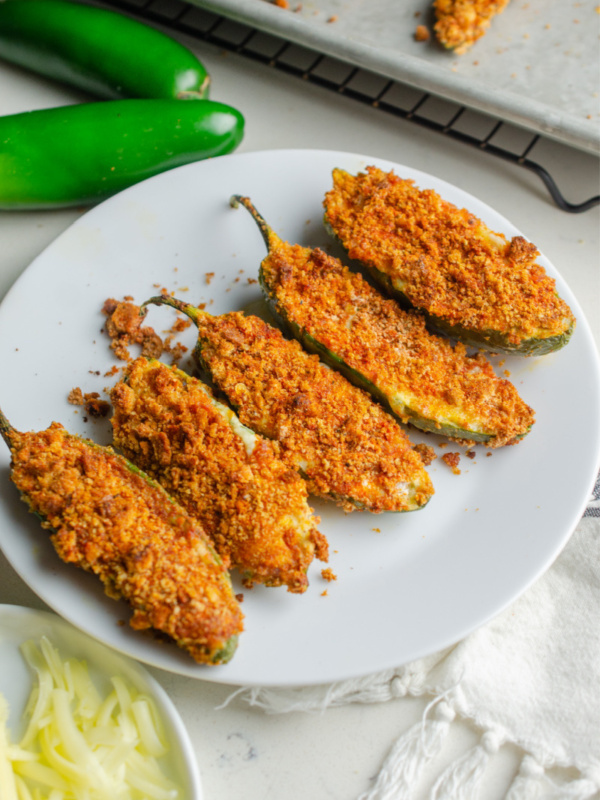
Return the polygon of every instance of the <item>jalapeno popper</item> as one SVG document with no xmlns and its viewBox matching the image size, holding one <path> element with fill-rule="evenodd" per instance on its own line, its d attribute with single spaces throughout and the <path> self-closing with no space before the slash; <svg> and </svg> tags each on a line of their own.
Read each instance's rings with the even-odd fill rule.
<svg viewBox="0 0 600 800">
<path fill-rule="evenodd" d="M 173 501 L 159 485 L 110 448 L 101 447 L 69 433 L 57 422 L 44 431 L 24 433 L 14 430 L 0 411 L 0 432 L 11 450 L 11 478 L 32 512 L 41 518 L 43 527 L 52 531 L 50 538 L 60 558 L 98 576 L 103 583 L 106 594 L 115 599 L 124 598 L 133 610 L 130 625 L 136 630 L 153 629 L 167 636 L 199 663 L 216 664 L 228 661 L 235 651 L 239 634 L 243 629 L 243 615 L 234 594 L 227 571 L 198 522 Z"/>
<path fill-rule="evenodd" d="M 305 477 L 310 492 L 335 501 L 347 511 L 359 508 L 373 512 L 414 510 L 423 507 L 433 494 L 433 487 L 421 460 L 400 426 L 364 392 L 321 363 L 317 356 L 306 354 L 297 342 L 286 340 L 280 331 L 256 317 L 235 312 L 214 316 L 168 296 L 159 296 L 147 302 L 170 305 L 190 317 L 198 327 L 199 335 L 195 353 L 202 367 L 228 399 L 244 425 L 279 443 L 282 459 Z"/>
<path fill-rule="evenodd" d="M 567 343 L 574 329 L 575 319 L 567 304 L 558 296 L 555 283 L 536 260 L 539 254 L 535 246 L 519 235 L 508 240 L 501 234 L 494 232 L 466 209 L 460 209 L 443 199 L 434 190 L 419 190 L 413 182 L 372 166 L 355 176 L 339 169 L 333 170 L 333 187 L 325 196 L 325 224 L 341 242 L 350 257 L 364 265 L 387 292 L 404 304 L 422 310 L 431 328 L 478 347 L 521 355 L 540 355 L 559 349 Z"/>
<path fill-rule="evenodd" d="M 246 586 L 261 583 L 271 586 L 287 585 L 291 592 L 302 592 L 309 586 L 306 572 L 315 555 L 327 560 L 327 542 L 316 528 L 316 522 L 307 503 L 307 488 L 302 478 L 279 458 L 276 445 L 243 426 L 230 408 L 217 401 L 208 387 L 180 370 L 156 361 L 139 358 L 129 366 L 125 376 L 110 392 L 114 413 L 112 421 L 115 443 L 131 461 L 153 477 L 191 514 L 199 520 L 225 562 L 240 571 Z"/>
<path fill-rule="evenodd" d="M 486 33 L 494 16 L 500 14 L 508 4 L 510 0 L 435 0 L 434 5 L 436 19 L 434 30 L 438 41 L 447 48 L 458 54 L 463 54 L 480 38 Z"/>
<path fill-rule="evenodd" d="M 307 349 L 315 352 L 354 383 L 369 391 L 403 422 L 468 443 L 483 442 L 492 447 L 512 444 L 528 432 L 534 420 L 533 410 L 520 398 L 512 383 L 496 375 L 490 363 L 481 355 L 469 356 L 463 345 L 452 346 L 449 341 L 428 332 L 421 314 L 401 309 L 394 300 L 385 298 L 359 275 L 322 251 L 283 242 L 272 230 L 247 198 L 235 197 L 234 202 L 243 202 L 258 223 L 269 251 L 259 270 L 260 283 L 274 312 Z"/>
</svg>

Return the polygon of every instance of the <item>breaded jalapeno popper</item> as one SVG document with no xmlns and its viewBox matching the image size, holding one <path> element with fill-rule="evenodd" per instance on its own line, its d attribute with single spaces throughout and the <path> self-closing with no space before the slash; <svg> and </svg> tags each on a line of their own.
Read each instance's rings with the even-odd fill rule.
<svg viewBox="0 0 600 800">
<path fill-rule="evenodd" d="M 508 240 L 501 234 L 494 232 L 466 209 L 460 209 L 443 199 L 433 190 L 419 190 L 413 182 L 372 166 L 355 176 L 339 169 L 333 170 L 333 188 L 325 195 L 325 225 L 341 242 L 350 257 L 362 263 L 376 280 L 396 299 L 423 312 L 431 328 L 477 347 L 520 355 L 540 355 L 559 349 L 567 343 L 574 329 L 575 319 L 569 307 L 557 294 L 555 282 L 535 260 L 540 255 L 534 245 L 519 235 Z"/>
<path fill-rule="evenodd" d="M 296 338 L 354 383 L 368 391 L 403 422 L 468 443 L 482 442 L 492 447 L 513 444 L 526 434 L 534 421 L 533 411 L 520 397 L 512 384 L 496 375 L 490 363 L 480 354 L 469 357 L 463 344 L 452 346 L 449 341 L 428 332 L 419 312 L 402 310 L 394 300 L 385 298 L 362 277 L 322 251 L 283 242 L 272 230 L 247 198 L 236 197 L 252 214 L 266 241 L 268 252 L 259 269 L 260 283 L 275 314 Z"/>
<path fill-rule="evenodd" d="M 147 301 L 172 306 L 191 318 L 197 324 L 199 335 L 195 353 L 201 366 L 226 396 L 245 426 L 279 443 L 282 459 L 305 477 L 310 492 L 336 502 L 347 511 L 357 508 L 373 512 L 414 510 L 423 507 L 433 494 L 432 484 L 420 458 L 399 425 L 364 392 L 321 363 L 317 356 L 305 353 L 297 342 L 286 340 L 280 331 L 256 317 L 235 312 L 214 316 L 168 296 L 160 296 Z"/>
<path fill-rule="evenodd" d="M 129 459 L 159 482 L 188 512 L 198 519 L 225 563 L 239 570 L 247 588 L 258 582 L 271 586 L 286 585 L 291 592 L 302 592 L 309 586 L 306 572 L 315 555 L 327 561 L 327 542 L 316 528 L 316 522 L 307 503 L 307 488 L 300 475 L 279 458 L 276 445 L 243 426 L 230 408 L 217 401 L 208 387 L 180 370 L 157 361 L 139 357 L 128 368 L 125 377 L 110 391 L 114 414 L 112 421 L 115 443 Z"/>
<path fill-rule="evenodd" d="M 434 5 L 436 20 L 434 27 L 435 34 L 439 42 L 447 48 L 458 54 L 463 54 L 480 38 L 484 35 L 490 26 L 492 18 L 502 12 L 508 4 L 510 0 L 435 0 Z"/>
<path fill-rule="evenodd" d="M 216 664 L 227 662 L 235 651 L 239 634 L 243 629 L 243 615 L 234 594 L 227 571 L 198 522 L 173 501 L 159 485 L 110 448 L 99 446 L 69 433 L 57 422 L 44 431 L 23 433 L 15 430 L 0 411 L 0 431 L 11 451 L 11 478 L 32 512 L 40 517 L 44 528 L 52 531 L 50 538 L 60 558 L 98 576 L 108 596 L 127 601 L 133 612 L 130 623 L 135 630 L 153 629 L 167 636 L 199 663 Z"/>
</svg>

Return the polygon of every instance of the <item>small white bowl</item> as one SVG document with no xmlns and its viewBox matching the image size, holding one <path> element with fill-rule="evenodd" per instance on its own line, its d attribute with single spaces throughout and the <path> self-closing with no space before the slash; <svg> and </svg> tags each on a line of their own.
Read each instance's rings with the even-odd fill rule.
<svg viewBox="0 0 600 800">
<path fill-rule="evenodd" d="M 111 650 L 78 630 L 55 614 L 14 605 L 0 604 L 0 690 L 10 706 L 8 725 L 12 741 L 18 741 L 24 730 L 23 711 L 33 685 L 33 676 L 19 649 L 22 643 L 30 639 L 38 643 L 43 635 L 57 648 L 63 660 L 68 657 L 85 660 L 92 680 L 100 692 L 107 692 L 111 689 L 110 676 L 119 675 L 139 692 L 152 697 L 163 723 L 165 734 L 170 746 L 167 754 L 159 759 L 163 772 L 181 787 L 183 800 L 202 800 L 202 790 L 199 770 L 187 731 L 174 705 L 162 687 L 140 664 Z"/>
</svg>

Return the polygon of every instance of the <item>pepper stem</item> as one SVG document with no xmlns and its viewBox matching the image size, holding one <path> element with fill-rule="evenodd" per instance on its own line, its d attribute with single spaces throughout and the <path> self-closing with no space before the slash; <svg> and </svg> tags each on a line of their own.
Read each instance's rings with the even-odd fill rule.
<svg viewBox="0 0 600 800">
<path fill-rule="evenodd" d="M 151 297 L 140 306 L 140 310 L 145 310 L 146 306 L 150 304 L 159 305 L 167 305 L 186 315 L 189 318 L 197 325 L 201 316 L 211 316 L 206 312 L 194 306 L 176 298 L 165 295 Z"/>
<path fill-rule="evenodd" d="M 184 90 L 178 91 L 176 96 L 178 100 L 191 100 L 208 99 L 209 89 L 210 89 L 211 79 L 207 74 L 203 81 L 197 90 Z"/>
<path fill-rule="evenodd" d="M 249 212 L 257 224 L 262 234 L 266 246 L 269 251 L 273 249 L 276 244 L 280 241 L 279 238 L 268 224 L 264 218 L 258 211 L 252 202 L 248 197 L 240 195 L 233 195 L 230 199 L 230 204 L 232 208 L 236 208 L 242 204 Z"/>
<path fill-rule="evenodd" d="M 11 439 L 11 435 L 14 431 L 14 429 L 0 408 L 0 434 L 9 448 L 10 448 L 12 444 Z"/>
</svg>

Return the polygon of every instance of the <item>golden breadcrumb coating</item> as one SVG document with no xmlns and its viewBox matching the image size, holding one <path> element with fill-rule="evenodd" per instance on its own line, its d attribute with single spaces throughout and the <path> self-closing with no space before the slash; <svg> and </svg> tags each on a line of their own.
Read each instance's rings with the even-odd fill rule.
<svg viewBox="0 0 600 800">
<path fill-rule="evenodd" d="M 528 431 L 534 420 L 533 411 L 520 397 L 510 381 L 497 377 L 488 360 L 482 355 L 468 356 L 464 345 L 452 346 L 448 340 L 427 332 L 423 317 L 417 312 L 402 310 L 394 300 L 386 299 L 361 276 L 321 250 L 291 245 L 271 236 L 270 252 L 261 265 L 262 277 L 281 315 L 320 343 L 352 370 L 365 377 L 404 422 L 432 420 L 441 433 L 469 441 L 469 432 L 494 437 L 485 443 L 495 447 L 513 443 Z"/>
<path fill-rule="evenodd" d="M 434 7 L 436 18 L 434 29 L 436 36 L 441 44 L 459 54 L 463 54 L 480 38 L 486 33 L 494 16 L 502 12 L 511 0 L 435 0 Z"/>
<path fill-rule="evenodd" d="M 309 492 L 335 500 L 348 512 L 357 506 L 373 512 L 410 510 L 423 506 L 433 493 L 433 487 L 420 459 L 405 434 L 392 418 L 364 392 L 348 383 L 345 378 L 323 365 L 317 357 L 305 353 L 297 342 L 286 340 L 279 331 L 256 317 L 231 313 L 216 317 L 200 313 L 198 320 L 200 357 L 217 385 L 226 394 L 245 425 L 279 442 L 283 458 L 307 478 Z"/>
<path fill-rule="evenodd" d="M 160 362 L 139 358 L 130 365 L 124 377 L 111 391 L 114 414 L 112 421 L 115 444 L 138 466 L 153 477 L 191 514 L 199 520 L 225 562 L 241 571 L 246 587 L 260 582 L 270 586 L 287 585 L 290 591 L 302 592 L 309 586 L 306 572 L 315 554 L 327 558 L 326 540 L 317 530 L 307 502 L 307 488 L 301 477 L 278 457 L 275 444 L 244 428 L 231 410 L 215 400 L 208 388 L 198 380 Z"/>
<path fill-rule="evenodd" d="M 534 245 L 518 235 L 509 241 L 502 235 L 494 232 L 467 210 L 458 208 L 443 199 L 434 190 L 419 190 L 412 180 L 405 180 L 372 166 L 355 177 L 337 168 L 333 173 L 334 186 L 325 197 L 326 220 L 351 257 L 388 276 L 394 288 L 404 294 L 412 305 L 447 323 L 479 332 L 484 339 L 489 331 L 498 332 L 514 347 L 529 339 L 546 339 L 567 334 L 575 322 L 568 305 L 556 294 L 555 282 L 535 260 L 539 254 Z"/>
<path fill-rule="evenodd" d="M 230 658 L 239 633 L 243 630 L 243 615 L 233 593 L 228 574 L 198 522 L 172 501 L 161 488 L 108 448 L 101 448 L 67 433 L 61 424 L 53 423 L 47 430 L 37 433 L 11 432 L 12 479 L 33 512 L 43 516 L 43 527 L 52 530 L 51 540 L 61 559 L 95 574 L 101 579 L 107 595 L 115 599 L 124 598 L 134 611 L 130 623 L 135 630 L 152 628 L 170 637 L 199 663 L 218 663 Z"/>
</svg>

